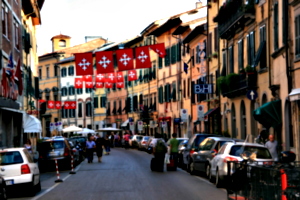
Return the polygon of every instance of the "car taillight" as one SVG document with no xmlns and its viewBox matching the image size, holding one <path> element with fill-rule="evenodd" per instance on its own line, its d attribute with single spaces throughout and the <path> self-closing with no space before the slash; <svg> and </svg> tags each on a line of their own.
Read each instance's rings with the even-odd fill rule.
<svg viewBox="0 0 300 200">
<path fill-rule="evenodd" d="M 195 151 L 194 150 L 190 150 L 190 155 L 192 155 Z"/>
<path fill-rule="evenodd" d="M 69 155 L 69 150 L 70 149 L 66 148 L 64 150 L 64 156 L 69 156 L 70 154 Z"/>
<path fill-rule="evenodd" d="M 224 158 L 223 162 L 227 163 L 229 161 L 233 161 L 238 162 L 238 159 L 231 157 L 228 156 Z"/>
<path fill-rule="evenodd" d="M 30 174 L 30 169 L 28 165 L 26 164 L 22 165 L 21 166 L 21 174 Z"/>
<path fill-rule="evenodd" d="M 148 142 L 144 141 L 143 140 L 142 144 L 146 144 Z"/>
<path fill-rule="evenodd" d="M 71 151 L 75 152 L 78 150 L 74 149 Z"/>
<path fill-rule="evenodd" d="M 272 165 L 274 163 L 271 161 L 265 161 L 264 160 L 263 165 Z"/>
</svg>

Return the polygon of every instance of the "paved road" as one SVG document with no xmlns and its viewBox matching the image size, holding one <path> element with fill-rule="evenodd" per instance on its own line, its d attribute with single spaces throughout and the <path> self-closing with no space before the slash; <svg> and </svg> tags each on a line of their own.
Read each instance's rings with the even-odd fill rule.
<svg viewBox="0 0 300 200">
<path fill-rule="evenodd" d="M 61 183 L 54 183 L 57 178 L 55 172 L 51 172 L 43 173 L 41 178 L 42 182 L 42 191 L 38 193 L 35 197 L 29 198 L 15 196 L 9 199 L 24 200 L 75 200 L 96 200 L 155 200 L 170 199 L 174 200 L 178 199 L 195 200 L 226 200 L 226 192 L 222 189 L 218 189 L 212 184 L 205 179 L 198 176 L 193 176 L 180 169 L 174 172 L 151 172 L 149 165 L 152 155 L 133 149 L 126 150 L 122 148 L 113 148 L 111 154 L 103 157 L 103 163 L 96 163 L 96 155 L 94 158 L 94 163 L 87 163 L 87 161 L 82 162 L 76 169 L 76 174 L 71 175 L 68 171 L 60 172 L 60 178 L 64 181 Z"/>
</svg>

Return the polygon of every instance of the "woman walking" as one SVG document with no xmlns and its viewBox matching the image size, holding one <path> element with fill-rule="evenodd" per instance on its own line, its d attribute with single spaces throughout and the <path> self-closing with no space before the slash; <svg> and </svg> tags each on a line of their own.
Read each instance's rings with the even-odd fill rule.
<svg viewBox="0 0 300 200">
<path fill-rule="evenodd" d="M 106 153 L 106 155 L 109 155 L 110 153 L 110 144 L 111 146 L 110 140 L 108 135 L 105 136 L 104 145 Z"/>
<path fill-rule="evenodd" d="M 101 158 L 102 159 L 104 144 L 104 138 L 102 137 L 98 137 L 96 140 L 96 153 L 98 158 L 98 162 L 102 163 L 100 162 L 102 162 Z"/>
<path fill-rule="evenodd" d="M 87 141 L 86 142 L 86 151 L 88 162 L 88 163 L 92 163 L 93 161 L 93 157 L 94 149 L 96 148 L 96 144 L 94 140 L 93 136 L 89 136 Z"/>
</svg>

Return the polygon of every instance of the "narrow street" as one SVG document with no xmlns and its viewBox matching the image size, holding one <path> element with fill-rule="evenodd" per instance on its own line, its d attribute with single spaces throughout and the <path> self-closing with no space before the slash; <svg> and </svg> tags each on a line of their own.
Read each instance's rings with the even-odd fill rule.
<svg viewBox="0 0 300 200">
<path fill-rule="evenodd" d="M 198 176 L 192 176 L 185 171 L 179 169 L 174 172 L 152 172 L 149 166 L 152 155 L 145 152 L 132 149 L 128 150 L 121 148 L 113 148 L 110 155 L 103 156 L 103 163 L 96 162 L 98 157 L 94 156 L 94 163 L 89 164 L 86 160 L 76 167 L 76 174 L 69 174 L 69 171 L 60 172 L 60 178 L 64 181 L 61 183 L 54 183 L 57 178 L 55 171 L 51 172 L 42 173 L 41 181 L 42 187 L 42 191 L 38 193 L 35 197 L 28 198 L 13 196 L 8 199 L 23 200 L 31 199 L 34 200 L 57 200 L 62 199 L 66 200 L 71 199 L 103 199 L 107 200 L 112 199 L 117 200 L 138 199 L 142 200 L 163 199 L 174 199 L 221 200 L 226 199 L 226 193 L 224 189 L 218 189 L 206 179 Z"/>
</svg>

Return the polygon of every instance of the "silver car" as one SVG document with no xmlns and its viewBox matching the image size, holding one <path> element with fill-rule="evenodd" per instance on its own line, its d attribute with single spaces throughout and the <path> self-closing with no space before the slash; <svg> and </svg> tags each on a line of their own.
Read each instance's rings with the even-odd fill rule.
<svg viewBox="0 0 300 200">
<path fill-rule="evenodd" d="M 228 142 L 223 145 L 213 159 L 211 160 L 210 165 L 211 166 L 210 171 L 209 178 L 211 182 L 215 181 L 216 187 L 221 187 L 222 183 L 225 179 L 228 173 L 227 168 L 227 162 L 230 161 L 241 161 L 243 160 L 241 156 L 242 153 L 246 151 L 253 153 L 256 156 L 251 159 L 256 162 L 259 165 L 270 165 L 274 161 L 268 149 L 264 146 L 260 144 L 252 143 L 246 143 L 242 142 L 230 143 Z M 231 170 L 230 175 L 234 172 Z"/>
<path fill-rule="evenodd" d="M 138 149 L 141 150 L 146 150 L 148 146 L 148 143 L 151 138 L 154 138 L 151 136 L 143 136 L 142 138 L 138 143 Z"/>
</svg>

